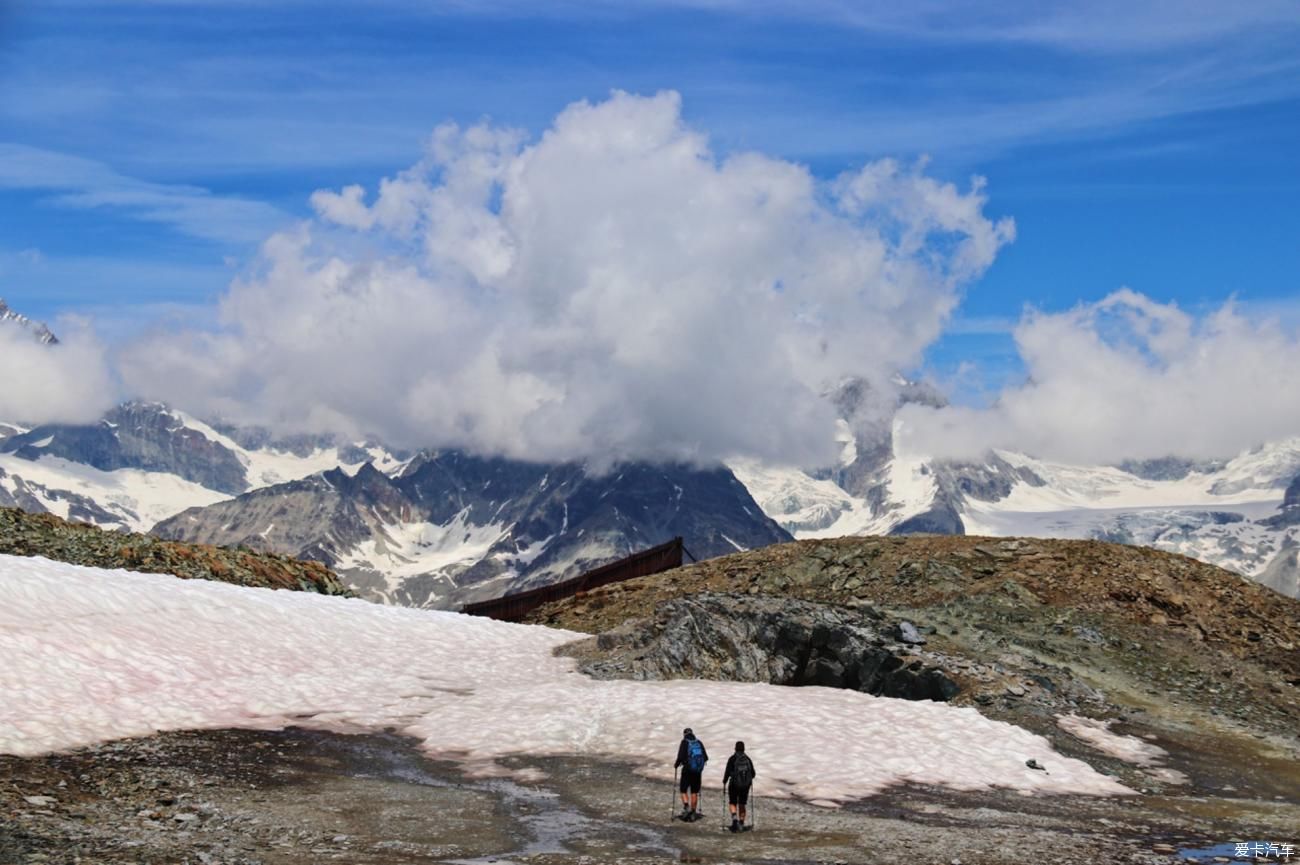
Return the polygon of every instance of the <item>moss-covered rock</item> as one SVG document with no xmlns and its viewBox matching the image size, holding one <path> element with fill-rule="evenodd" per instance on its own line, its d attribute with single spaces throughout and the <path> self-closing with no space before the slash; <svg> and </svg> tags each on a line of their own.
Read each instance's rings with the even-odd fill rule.
<svg viewBox="0 0 1300 865">
<path fill-rule="evenodd" d="M 33 514 L 14 508 L 0 508 L 0 554 L 41 557 L 83 566 L 168 574 L 187 579 L 207 579 L 247 586 L 307 591 L 330 595 L 353 596 L 329 568 L 318 562 L 300 560 L 276 554 L 162 540 L 149 535 L 108 531 L 90 525 L 66 521 L 50 514 Z"/>
</svg>

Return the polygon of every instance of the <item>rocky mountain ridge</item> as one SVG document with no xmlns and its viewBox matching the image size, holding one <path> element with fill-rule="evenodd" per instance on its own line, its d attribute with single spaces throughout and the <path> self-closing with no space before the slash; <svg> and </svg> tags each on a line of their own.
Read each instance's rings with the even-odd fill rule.
<svg viewBox="0 0 1300 865">
<path fill-rule="evenodd" d="M 420 455 L 392 477 L 367 464 L 351 475 L 339 469 L 245 494 L 229 501 L 186 511 L 160 523 L 154 533 L 169 538 L 274 550 L 326 562 L 369 598 L 411 606 L 451 606 L 553 582 L 680 535 L 693 555 L 704 558 L 786 540 L 790 537 L 764 514 L 727 469 L 629 464 L 598 474 L 577 463 L 549 465 L 473 456 L 453 451 Z"/>
<path fill-rule="evenodd" d="M 47 345 L 56 345 L 60 342 L 55 335 L 45 324 L 33 321 L 25 316 L 15 311 L 0 297 L 0 325 L 6 324 L 20 327 L 28 331 L 39 343 Z"/>
</svg>

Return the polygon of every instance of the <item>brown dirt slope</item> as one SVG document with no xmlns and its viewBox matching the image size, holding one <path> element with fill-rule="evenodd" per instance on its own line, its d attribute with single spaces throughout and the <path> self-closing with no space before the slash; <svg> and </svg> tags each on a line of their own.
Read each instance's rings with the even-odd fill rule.
<svg viewBox="0 0 1300 865">
<path fill-rule="evenodd" d="M 330 595 L 348 596 L 352 594 L 330 569 L 319 563 L 274 554 L 160 540 L 148 535 L 105 531 L 91 525 L 69 522 L 49 514 L 31 514 L 14 508 L 0 508 L 0 554 L 43 557 L 82 566 L 168 574 L 187 579 L 207 579 L 247 586 L 307 591 Z"/>
</svg>

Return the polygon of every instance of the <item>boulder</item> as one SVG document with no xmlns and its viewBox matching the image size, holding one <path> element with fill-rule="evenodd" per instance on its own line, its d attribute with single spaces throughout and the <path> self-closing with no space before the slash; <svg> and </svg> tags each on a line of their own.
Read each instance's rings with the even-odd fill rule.
<svg viewBox="0 0 1300 865">
<path fill-rule="evenodd" d="M 961 689 L 942 669 L 917 657 L 909 646 L 892 635 L 908 635 L 912 643 L 925 641 L 912 623 L 891 623 L 867 605 L 839 606 L 771 596 L 734 593 L 705 593 L 666 601 L 657 606 L 652 620 L 633 620 L 583 643 L 595 656 L 582 663 L 583 671 L 597 678 L 665 679 L 686 678 L 760 682 L 782 685 L 835 687 L 906 699 L 948 701 L 957 695 Z"/>
</svg>

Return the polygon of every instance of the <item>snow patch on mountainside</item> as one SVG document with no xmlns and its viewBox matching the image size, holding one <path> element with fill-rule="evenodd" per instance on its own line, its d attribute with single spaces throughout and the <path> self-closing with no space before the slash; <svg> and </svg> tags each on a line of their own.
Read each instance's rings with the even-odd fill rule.
<svg viewBox="0 0 1300 865">
<path fill-rule="evenodd" d="M 29 460 L 6 454 L 0 454 L 0 487 L 12 495 L 21 489 L 34 498 L 49 512 L 66 519 L 70 516 L 68 498 L 61 493 L 68 493 L 89 498 L 118 520 L 106 527 L 146 532 L 159 521 L 190 507 L 204 506 L 228 499 L 227 495 L 214 491 L 171 474 L 128 469 L 105 472 L 86 465 L 50 456 Z"/>
<path fill-rule="evenodd" d="M 456 565 L 469 566 L 486 556 L 493 545 L 501 539 L 507 527 L 497 524 L 475 525 L 467 521 L 468 510 L 463 510 L 447 525 L 418 522 L 379 523 L 379 533 L 348 552 L 336 562 L 336 570 L 369 569 L 385 575 L 390 591 L 399 588 L 402 581 L 413 576 L 443 572 Z"/>
<path fill-rule="evenodd" d="M 576 755 L 627 762 L 647 776 L 667 779 L 684 717 L 704 740 L 721 744 L 741 735 L 762 758 L 765 796 L 800 796 L 829 803 L 872 795 L 890 785 L 915 783 L 969 790 L 1000 788 L 1029 793 L 1127 794 L 1131 791 L 1079 760 L 1062 756 L 1043 737 L 950 704 L 882 698 L 847 690 L 704 681 L 597 681 L 575 673 L 575 660 L 554 656 L 553 648 L 583 635 L 454 614 L 406 609 L 296 592 L 264 590 L 162 576 L 83 568 L 45 560 L 0 556 L 0 686 L 0 754 L 34 755 L 163 730 L 299 726 L 344 731 L 392 729 L 417 738 L 432 757 L 459 761 L 477 772 L 505 772 L 497 760 L 516 755 Z M 1037 760 L 1048 772 L 1027 769 L 1026 760 Z"/>
<path fill-rule="evenodd" d="M 792 533 L 804 538 L 814 533 L 855 524 L 864 525 L 871 519 L 868 513 L 865 520 L 859 518 L 861 503 L 829 479 L 816 479 L 798 469 L 768 466 L 752 459 L 733 459 L 727 464 L 764 512 Z M 841 531 L 840 534 L 855 534 L 859 531 Z"/>
<path fill-rule="evenodd" d="M 928 509 L 935 501 L 937 485 L 927 462 L 922 456 L 896 456 L 884 467 L 884 483 L 888 498 L 888 507 L 875 509 L 866 501 L 850 494 L 832 480 L 816 478 L 797 468 L 764 465 L 754 460 L 739 458 L 729 461 L 728 466 L 767 515 L 797 538 L 820 538 L 856 535 L 886 534 L 904 520 Z"/>
</svg>

